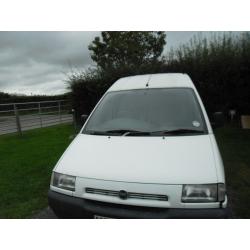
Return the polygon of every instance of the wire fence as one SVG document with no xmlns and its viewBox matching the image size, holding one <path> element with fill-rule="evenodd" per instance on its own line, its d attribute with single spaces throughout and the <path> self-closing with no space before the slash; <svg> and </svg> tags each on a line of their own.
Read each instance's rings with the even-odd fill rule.
<svg viewBox="0 0 250 250">
<path fill-rule="evenodd" d="M 10 133 L 17 132 L 21 135 L 23 131 L 38 128 L 46 127 L 59 124 L 66 123 L 70 123 L 75 121 L 71 103 L 67 100 L 57 100 L 53 101 L 32 102 L 18 103 L 12 103 L 0 104 L 0 135 Z"/>
</svg>

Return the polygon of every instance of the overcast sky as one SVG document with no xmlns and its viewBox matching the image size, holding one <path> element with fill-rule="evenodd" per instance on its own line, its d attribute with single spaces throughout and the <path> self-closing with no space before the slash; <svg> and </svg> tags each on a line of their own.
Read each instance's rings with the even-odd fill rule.
<svg viewBox="0 0 250 250">
<path fill-rule="evenodd" d="M 0 32 L 0 91 L 11 93 L 34 94 L 60 94 L 67 91 L 65 82 L 66 74 L 70 72 L 71 68 L 81 70 L 94 64 L 89 55 L 88 46 L 95 37 L 101 33 L 98 32 Z M 181 44 L 189 41 L 192 36 L 198 32 L 167 32 L 167 45 L 164 50 L 164 54 L 172 47 L 177 47 Z M 210 32 L 203 32 L 203 36 L 208 36 Z"/>
</svg>

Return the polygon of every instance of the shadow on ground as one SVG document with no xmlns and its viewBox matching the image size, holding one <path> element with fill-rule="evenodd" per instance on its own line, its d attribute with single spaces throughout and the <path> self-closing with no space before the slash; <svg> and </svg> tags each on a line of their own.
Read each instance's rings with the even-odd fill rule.
<svg viewBox="0 0 250 250">
<path fill-rule="evenodd" d="M 31 219 L 58 219 L 58 218 L 54 213 L 50 207 L 49 207 L 45 208 L 45 209 L 41 211 L 37 214 L 31 217 Z"/>
</svg>

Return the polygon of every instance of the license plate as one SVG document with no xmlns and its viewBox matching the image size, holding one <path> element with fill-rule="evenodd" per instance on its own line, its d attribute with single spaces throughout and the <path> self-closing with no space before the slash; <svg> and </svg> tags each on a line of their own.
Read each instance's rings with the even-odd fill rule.
<svg viewBox="0 0 250 250">
<path fill-rule="evenodd" d="M 94 219 L 112 219 L 110 217 L 106 217 L 99 215 L 94 215 Z"/>
</svg>

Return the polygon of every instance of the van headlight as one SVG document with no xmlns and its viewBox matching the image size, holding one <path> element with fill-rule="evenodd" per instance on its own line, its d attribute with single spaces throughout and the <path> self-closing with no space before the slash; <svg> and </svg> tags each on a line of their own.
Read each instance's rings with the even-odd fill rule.
<svg viewBox="0 0 250 250">
<path fill-rule="evenodd" d="M 54 172 L 53 172 L 51 180 L 51 185 L 56 187 L 59 188 L 68 190 L 73 191 L 75 191 L 75 183 L 76 177 L 74 176 L 62 174 Z"/>
<path fill-rule="evenodd" d="M 200 184 L 196 184 L 192 185 L 188 184 L 187 185 L 183 185 L 182 194 L 182 202 L 187 203 L 198 203 L 217 202 L 221 202 L 225 200 L 225 184 L 221 183 L 217 184 L 204 184 L 206 185 Z"/>
</svg>

